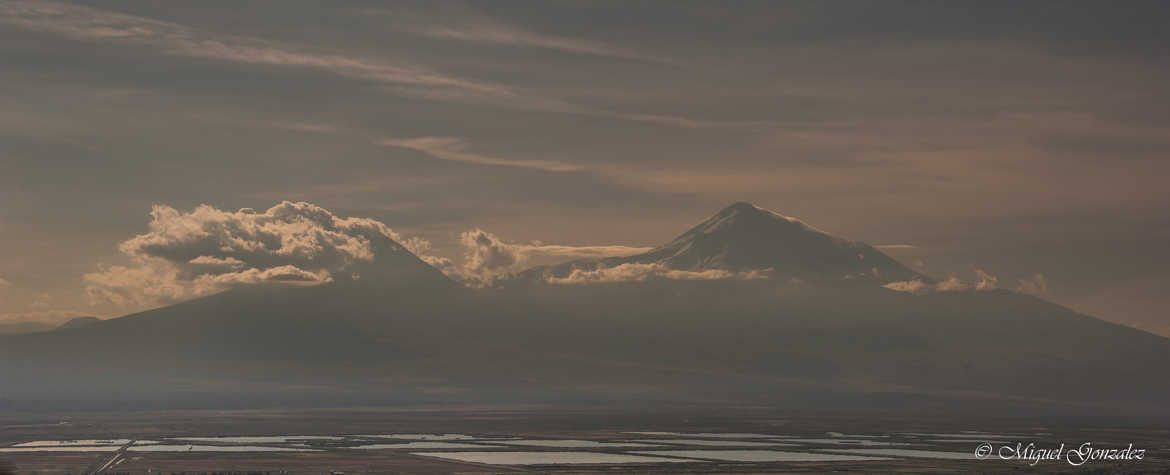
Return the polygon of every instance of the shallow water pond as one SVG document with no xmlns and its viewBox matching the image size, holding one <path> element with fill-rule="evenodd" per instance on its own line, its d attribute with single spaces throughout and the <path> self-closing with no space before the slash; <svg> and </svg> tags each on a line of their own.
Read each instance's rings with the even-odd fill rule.
<svg viewBox="0 0 1170 475">
<path fill-rule="evenodd" d="M 656 456 L 672 456 L 723 461 L 746 462 L 798 462 L 873 461 L 889 460 L 888 458 L 853 455 L 843 455 L 803 452 L 774 451 L 770 450 L 680 450 L 676 451 L 640 451 L 632 453 Z"/>
<path fill-rule="evenodd" d="M 995 440 L 979 439 L 945 438 L 947 439 L 930 439 L 924 440 L 925 442 L 940 443 L 959 443 L 970 444 L 974 447 L 981 443 L 1006 444 L 1009 442 Z"/>
<path fill-rule="evenodd" d="M 408 433 L 401 433 L 397 434 L 367 435 L 354 435 L 350 437 L 369 438 L 382 438 L 408 440 L 435 441 L 475 440 L 482 439 L 502 438 L 504 437 L 482 436 L 450 433 L 434 434 Z"/>
<path fill-rule="evenodd" d="M 979 460 L 974 454 L 974 452 L 956 452 L 904 449 L 825 449 L 832 452 L 865 455 L 890 456 L 920 458 L 958 460 Z"/>
<path fill-rule="evenodd" d="M 343 437 L 333 436 L 316 436 L 294 435 L 279 435 L 275 436 L 222 436 L 200 437 L 175 437 L 171 439 L 175 440 L 205 442 L 236 443 L 284 443 L 294 441 L 317 440 L 339 440 Z"/>
<path fill-rule="evenodd" d="M 1005 439 L 1009 440 L 1022 439 L 1032 439 L 1036 437 L 1028 435 L 1009 435 L 975 432 L 960 432 L 958 433 L 903 433 L 899 434 L 918 437 L 966 439 L 984 440 L 984 438 L 1001 440 Z"/>
<path fill-rule="evenodd" d="M 891 437 L 888 435 L 873 435 L 851 434 L 844 433 L 840 432 L 830 431 L 825 434 L 835 438 L 886 438 Z"/>
<path fill-rule="evenodd" d="M 317 451 L 312 449 L 299 448 L 256 446 L 234 445 L 149 445 L 145 446 L 132 446 L 127 450 L 134 452 L 296 452 Z"/>
<path fill-rule="evenodd" d="M 636 442 L 649 442 L 665 444 L 697 446 L 728 447 L 767 447 L 790 446 L 795 444 L 790 444 L 781 442 L 765 441 L 745 441 L 723 440 L 689 439 L 640 439 Z"/>
<path fill-rule="evenodd" d="M 0 448 L 0 453 L 44 452 L 113 452 L 119 450 L 120 446 L 107 445 L 109 446 L 50 446 L 28 447 L 14 447 Z"/>
<path fill-rule="evenodd" d="M 751 433 L 692 433 L 670 432 L 635 431 L 624 433 L 657 436 L 711 438 L 750 439 L 757 438 L 783 438 L 786 436 L 778 435 L 774 435 Z"/>
<path fill-rule="evenodd" d="M 129 443 L 131 439 L 85 439 L 81 440 L 76 440 L 34 441 L 16 444 L 12 447 L 58 447 L 81 446 L 120 446 Z"/>
<path fill-rule="evenodd" d="M 478 449 L 499 447 L 486 444 L 474 444 L 453 442 L 433 441 L 416 441 L 412 442 L 393 444 L 372 444 L 347 447 L 353 449 L 380 450 L 386 449 L 391 450 L 438 449 L 464 449 L 471 448 Z"/>
<path fill-rule="evenodd" d="M 499 444 L 543 447 L 566 448 L 598 448 L 647 447 L 661 447 L 661 444 L 634 442 L 607 442 L 587 440 L 511 440 L 507 441 L 500 441 Z"/>
<path fill-rule="evenodd" d="M 637 455 L 604 453 L 596 452 L 567 452 L 416 452 L 411 455 L 416 455 L 468 462 L 498 465 L 548 465 L 571 464 L 628 464 L 651 463 L 694 462 L 690 460 Z"/>
<path fill-rule="evenodd" d="M 779 439 L 783 442 L 793 442 L 809 444 L 844 445 L 873 446 L 885 446 L 914 445 L 906 442 L 899 442 L 879 441 L 863 439 L 827 438 L 792 438 L 790 439 Z"/>
</svg>

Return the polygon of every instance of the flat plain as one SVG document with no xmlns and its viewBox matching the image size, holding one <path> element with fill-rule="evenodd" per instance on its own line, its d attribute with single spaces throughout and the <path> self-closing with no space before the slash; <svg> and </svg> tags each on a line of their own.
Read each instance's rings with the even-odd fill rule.
<svg viewBox="0 0 1170 475">
<path fill-rule="evenodd" d="M 958 473 L 1165 473 L 1170 470 L 1170 430 L 1156 424 L 1119 427 L 1075 423 L 1045 424 L 1021 419 L 980 416 L 920 417 L 904 413 L 857 411 L 785 411 L 762 408 L 633 410 L 596 406 L 418 406 L 391 408 L 91 412 L 3 414 L 0 418 L 0 449 L 31 441 L 124 439 L 138 441 L 117 452 L 0 452 L 0 463 L 13 473 L 160 473 L 227 472 L 310 473 L 472 473 L 561 472 L 584 473 L 777 473 L 839 471 L 859 472 Z M 1089 441 L 1095 447 L 1145 449 L 1143 460 L 1117 461 L 1094 460 L 1077 467 L 1065 460 L 1001 460 L 996 454 L 983 458 L 973 456 L 981 442 L 1044 449 L 1063 445 L 1070 451 Z M 866 440 L 897 443 L 901 451 L 866 452 Z M 432 445 L 435 439 L 460 440 L 452 446 Z M 517 437 L 537 443 L 501 443 Z M 211 443 L 207 437 L 234 437 Z M 158 451 L 158 445 L 173 446 L 173 450 Z M 654 441 L 661 441 L 656 448 L 643 447 Z M 376 443 L 378 449 L 358 448 Z M 771 440 L 776 446 L 758 446 Z M 722 441 L 718 446 L 701 441 Z"/>
</svg>

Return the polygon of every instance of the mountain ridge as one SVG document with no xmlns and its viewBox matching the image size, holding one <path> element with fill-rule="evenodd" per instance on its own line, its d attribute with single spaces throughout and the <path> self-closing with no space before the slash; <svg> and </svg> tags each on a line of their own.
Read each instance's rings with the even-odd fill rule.
<svg viewBox="0 0 1170 475">
<path fill-rule="evenodd" d="M 834 236 L 811 226 L 799 219 L 790 217 L 741 201 L 730 205 L 666 243 L 646 252 L 629 256 L 582 260 L 530 268 L 517 273 L 511 281 L 535 282 L 569 278 L 574 272 L 595 272 L 623 265 L 658 265 L 671 270 L 696 272 L 716 270 L 734 273 L 746 273 L 780 280 L 823 281 L 856 280 L 881 283 L 912 280 L 932 281 L 929 277 L 912 270 L 867 244 Z"/>
<path fill-rule="evenodd" d="M 792 219 L 739 203 L 643 255 L 608 260 L 614 267 L 677 267 L 683 277 L 709 273 L 723 278 L 650 278 L 610 285 L 545 285 L 471 289 L 434 276 L 439 272 L 402 249 L 393 249 L 403 268 L 370 269 L 359 277 L 310 286 L 267 284 L 242 287 L 73 329 L 0 338 L 0 398 L 29 404 L 102 394 L 110 401 L 122 400 L 125 388 L 151 387 L 152 404 L 168 404 L 171 396 L 203 401 L 208 393 L 229 401 L 252 390 L 259 401 L 286 401 L 311 387 L 306 402 L 359 397 L 364 404 L 392 401 L 515 401 L 648 400 L 819 405 L 829 396 L 861 406 L 889 397 L 911 403 L 923 395 L 979 393 L 991 397 L 1076 401 L 1096 404 L 1164 402 L 1170 395 L 1170 381 L 1148 377 L 1145 368 L 1170 366 L 1170 339 L 1087 316 L 1032 296 L 1004 290 L 907 293 L 882 287 L 879 273 L 868 279 L 845 279 L 842 272 L 877 259 L 859 251 L 873 248 L 833 237 Z M 737 278 L 744 256 L 731 242 L 751 251 L 777 243 L 792 244 L 763 265 L 782 263 L 829 278 L 798 283 L 786 278 Z M 813 267 L 782 259 L 811 248 Z"/>
</svg>

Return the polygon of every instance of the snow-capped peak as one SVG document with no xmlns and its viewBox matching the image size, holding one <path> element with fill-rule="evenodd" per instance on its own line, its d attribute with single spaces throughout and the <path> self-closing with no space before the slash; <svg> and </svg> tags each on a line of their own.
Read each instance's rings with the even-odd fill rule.
<svg viewBox="0 0 1170 475">
<path fill-rule="evenodd" d="M 525 275 L 565 277 L 575 270 L 593 270 L 618 267 L 624 264 L 653 265 L 672 270 L 698 272 L 716 270 L 737 273 L 767 274 L 770 278 L 827 281 L 854 280 L 897 281 L 923 277 L 865 243 L 851 241 L 836 237 L 810 226 L 798 219 L 780 214 L 746 202 L 735 202 L 668 243 L 638 255 L 602 259 L 597 261 L 580 261 L 530 270 Z"/>
</svg>

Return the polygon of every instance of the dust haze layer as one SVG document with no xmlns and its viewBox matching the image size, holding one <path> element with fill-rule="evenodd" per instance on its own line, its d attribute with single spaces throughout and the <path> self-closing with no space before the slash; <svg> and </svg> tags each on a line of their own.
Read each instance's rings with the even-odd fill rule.
<svg viewBox="0 0 1170 475">
<path fill-rule="evenodd" d="M 434 402 L 500 402 L 663 401 L 709 405 L 764 403 L 772 405 L 868 407 L 924 400 L 1062 403 L 1106 406 L 1122 402 L 1153 407 L 1170 397 L 1170 383 L 1147 372 L 1170 363 L 1170 339 L 1085 316 L 1029 295 L 1000 290 L 963 290 L 915 294 L 883 288 L 885 282 L 924 278 L 868 245 L 833 237 L 795 220 L 738 202 L 668 243 L 644 254 L 529 270 L 496 288 L 472 289 L 458 285 L 396 243 L 387 240 L 384 256 L 360 269 L 360 277 L 311 286 L 254 285 L 114 319 L 0 339 L 0 375 L 4 381 L 3 404 L 13 408 L 63 407 L 150 407 L 237 405 Z M 661 271 L 645 278 L 600 280 L 567 286 L 555 280 L 635 264 Z"/>
</svg>

